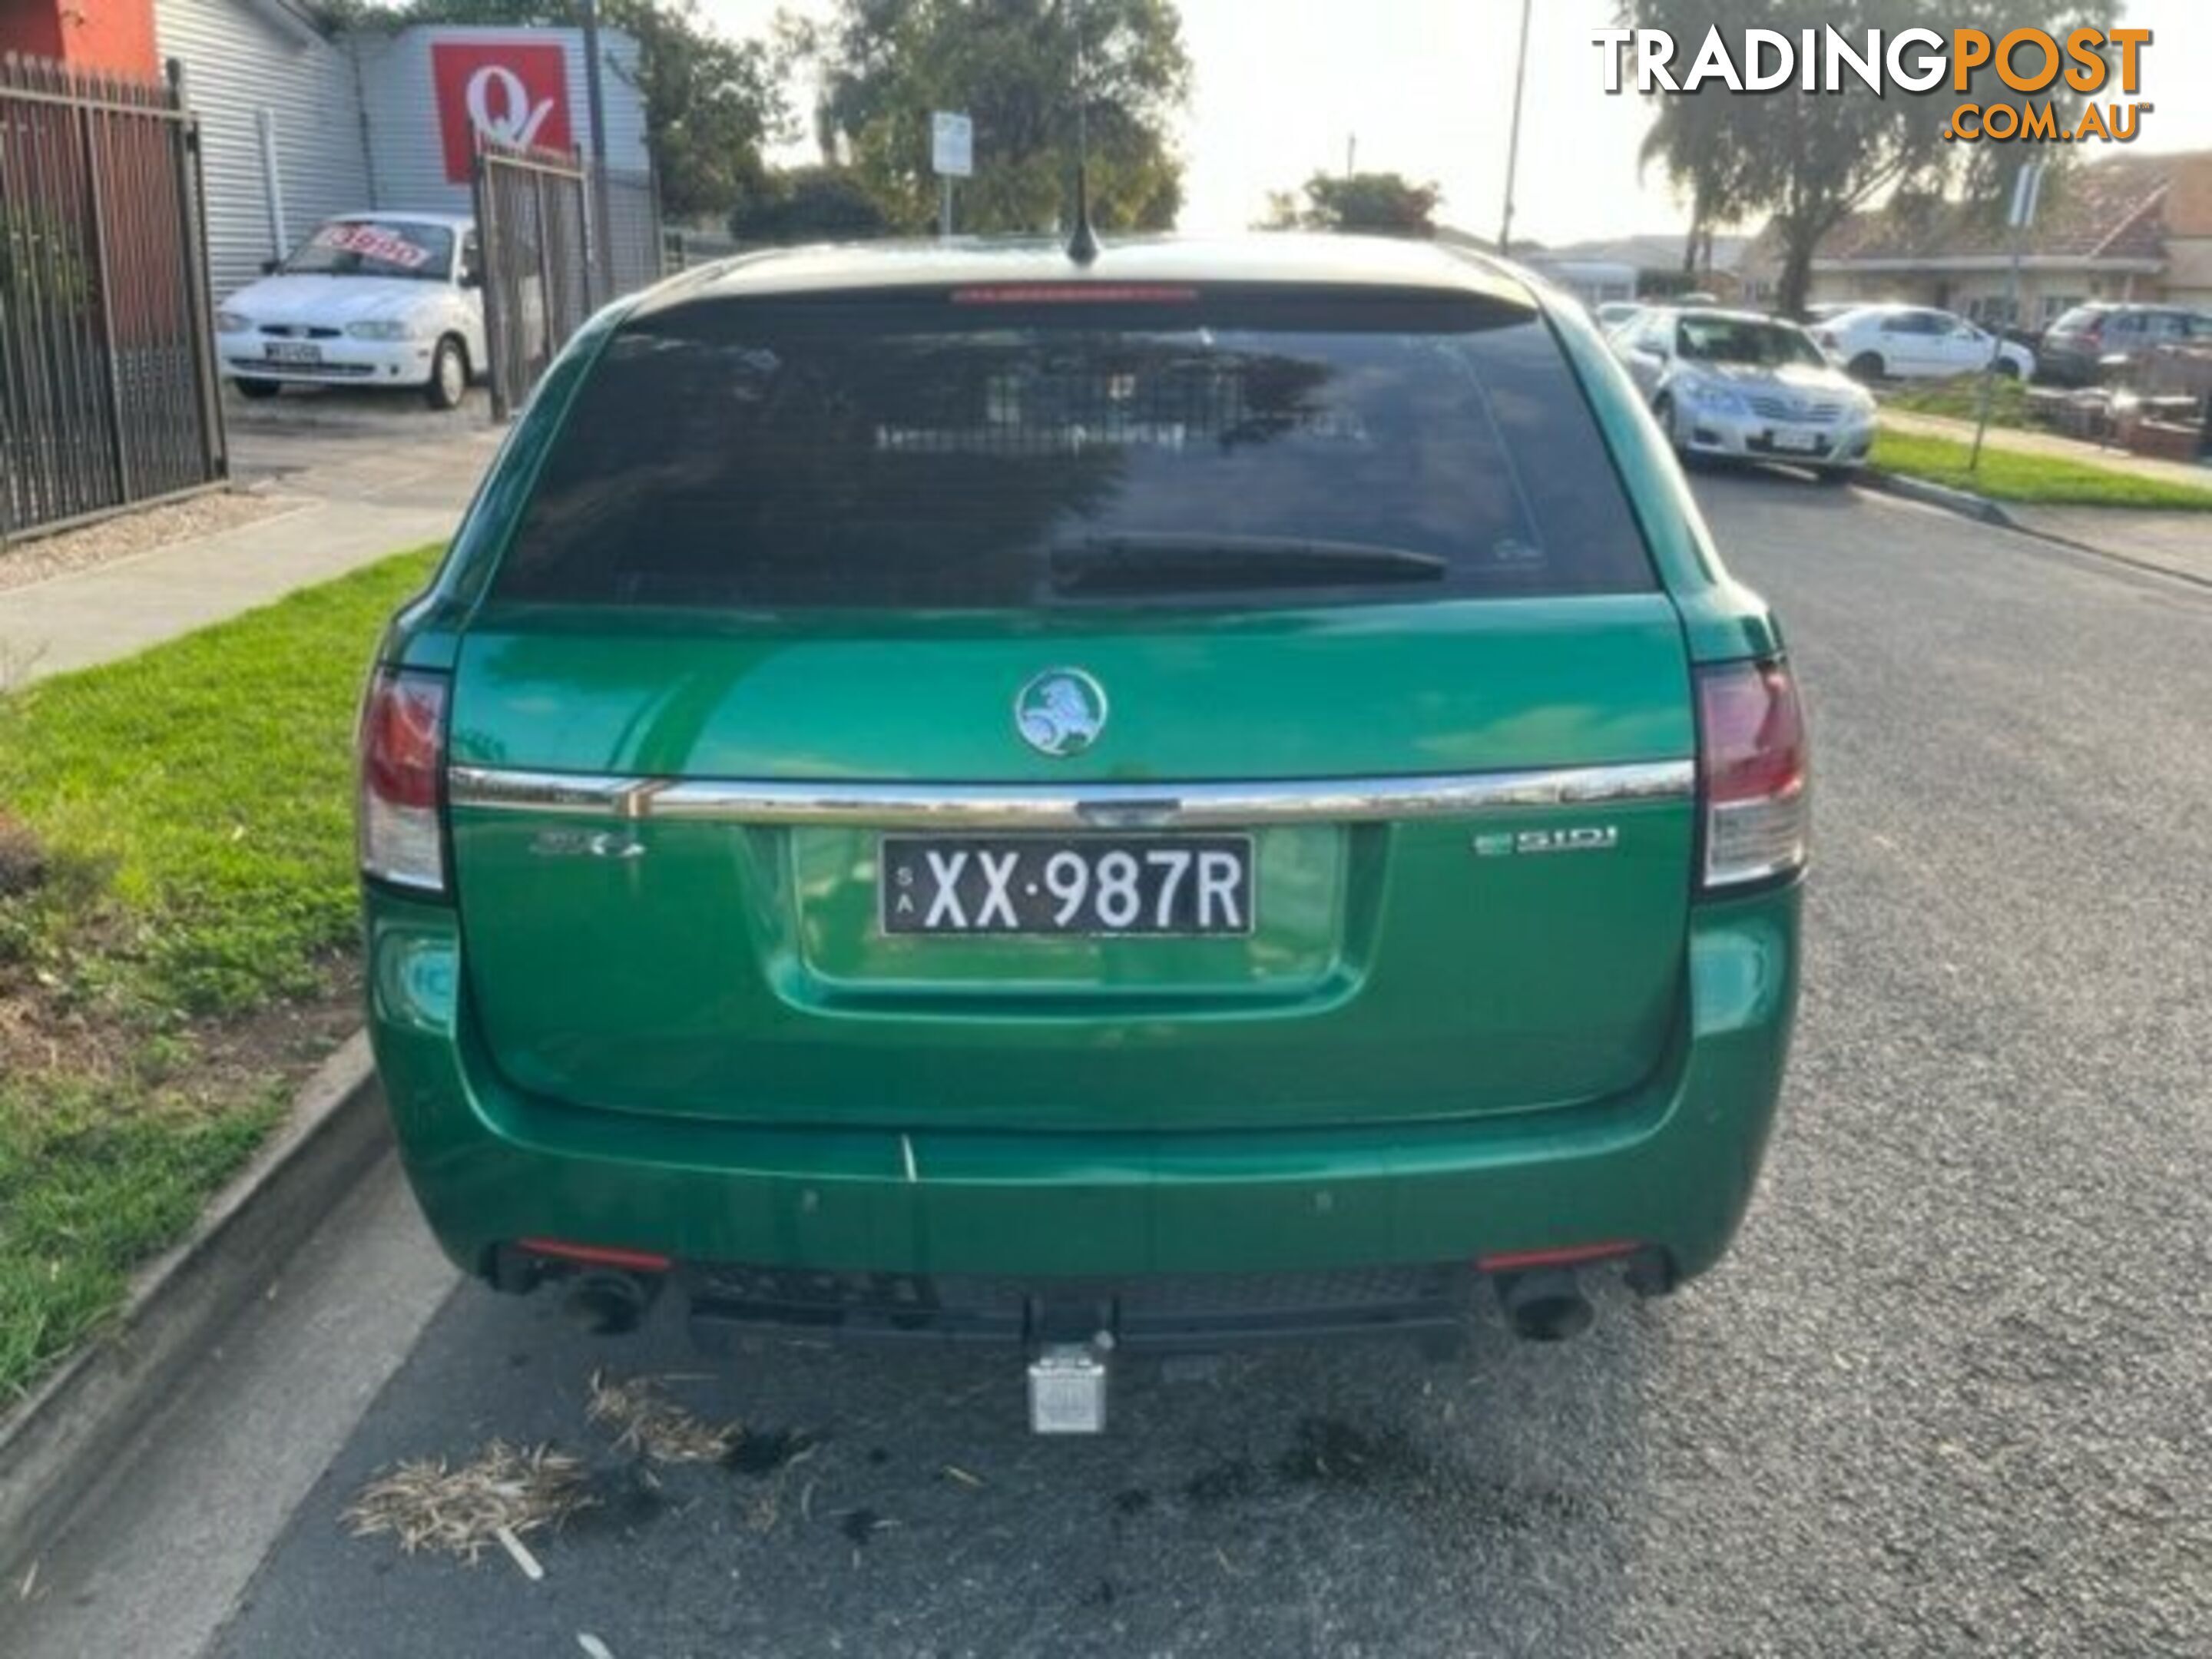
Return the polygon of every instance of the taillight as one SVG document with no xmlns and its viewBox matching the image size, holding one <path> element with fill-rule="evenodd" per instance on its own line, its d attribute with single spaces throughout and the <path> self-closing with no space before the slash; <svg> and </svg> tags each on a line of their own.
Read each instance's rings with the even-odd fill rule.
<svg viewBox="0 0 2212 1659">
<path fill-rule="evenodd" d="M 370 876 L 411 889 L 441 894 L 447 887 L 440 805 L 445 740 L 446 681 L 430 674 L 380 667 L 374 672 L 362 711 L 358 743 L 360 780 L 358 844 L 362 869 Z"/>
<path fill-rule="evenodd" d="M 1802 866 L 1807 860 L 1809 820 L 1807 736 L 1795 684 L 1784 663 L 1773 661 L 1731 663 L 1698 670 L 1701 792 L 1705 817 L 1705 887 L 1723 889 L 1786 874 Z"/>
</svg>

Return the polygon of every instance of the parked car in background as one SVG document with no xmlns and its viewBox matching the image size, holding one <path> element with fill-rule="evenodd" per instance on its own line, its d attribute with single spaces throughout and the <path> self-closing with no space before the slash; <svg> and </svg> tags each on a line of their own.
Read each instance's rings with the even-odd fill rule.
<svg viewBox="0 0 2212 1659">
<path fill-rule="evenodd" d="M 246 398 L 272 398 L 285 383 L 417 388 L 434 410 L 453 408 L 488 363 L 478 239 L 473 222 L 465 217 L 422 214 L 356 214 L 327 220 L 267 276 L 230 295 L 218 308 L 216 350 L 222 371 Z"/>
<path fill-rule="evenodd" d="M 1890 379 L 1942 378 L 1983 372 L 1995 354 L 1997 373 L 2026 380 L 2035 374 L 2036 356 L 2026 347 L 2003 339 L 1951 312 L 1904 305 L 1861 306 L 1826 319 L 1812 330 L 1813 337 L 1831 358 L 1863 382 Z"/>
<path fill-rule="evenodd" d="M 1634 301 L 1607 301 L 1596 306 L 1594 316 L 1601 331 L 1609 333 L 1636 317 L 1645 308 L 1642 303 Z"/>
<path fill-rule="evenodd" d="M 1808 760 L 1793 678 L 1768 608 L 1725 574 L 1667 455 L 1577 302 L 1502 264 L 1407 240 L 1121 238 L 1086 259 L 1040 240 L 763 253 L 608 307 L 564 351 L 502 452 L 432 586 L 385 635 L 362 720 L 361 824 L 372 1036 L 409 1177 L 441 1245 L 465 1270 L 509 1291 L 562 1281 L 593 1311 L 681 1293 L 696 1333 L 994 1341 L 1028 1361 L 1036 1427 L 1098 1429 L 1106 1367 L 1122 1353 L 1260 1338 L 1390 1332 L 1450 1341 L 1484 1284 L 1524 1336 L 1565 1336 L 1591 1316 L 1577 1275 L 1622 1269 L 1647 1294 L 1714 1266 L 1745 1212 L 1775 1110 L 1794 1006 Z"/>
<path fill-rule="evenodd" d="M 1678 453 L 1683 456 L 1789 462 L 1814 468 L 1824 479 L 1840 481 L 1863 465 L 1873 441 L 1875 404 L 1870 394 L 1831 363 L 1805 331 L 1789 322 L 1753 313 L 1708 309 L 1657 308 L 1611 336 L 1611 343 Z"/>
<path fill-rule="evenodd" d="M 2037 377 L 2061 386 L 2085 386 L 2122 377 L 2141 359 L 2162 344 L 2212 341 L 2212 315 L 2179 307 L 2114 303 L 2092 303 L 2076 307 L 2062 314 L 2045 333 Z"/>
</svg>

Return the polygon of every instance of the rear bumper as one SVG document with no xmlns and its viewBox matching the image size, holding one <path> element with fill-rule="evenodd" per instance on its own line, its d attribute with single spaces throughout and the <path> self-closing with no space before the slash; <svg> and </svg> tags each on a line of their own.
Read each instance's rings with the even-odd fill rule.
<svg viewBox="0 0 2212 1659">
<path fill-rule="evenodd" d="M 715 1264 L 890 1274 L 1118 1279 L 1163 1274 L 1262 1274 L 1440 1263 L 1612 1241 L 1656 1248 L 1679 1277 L 1704 1272 L 1727 1248 L 1751 1195 L 1780 1091 L 1796 994 L 1799 893 L 1796 886 L 1692 909 L 1682 1023 L 1664 1060 L 1644 1086 L 1604 1103 L 1450 1123 L 1376 1127 L 1131 1134 L 767 1128 L 598 1113 L 522 1095 L 501 1079 L 471 1030 L 453 912 L 374 890 L 368 898 L 371 1032 L 404 1164 L 442 1248 L 466 1271 L 490 1275 L 500 1246 L 524 1238 L 550 1238 L 663 1255 L 700 1272 Z"/>
</svg>

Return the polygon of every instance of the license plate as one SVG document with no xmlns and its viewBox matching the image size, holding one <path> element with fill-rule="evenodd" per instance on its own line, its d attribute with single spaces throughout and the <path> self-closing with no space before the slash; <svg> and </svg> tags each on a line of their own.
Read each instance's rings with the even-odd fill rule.
<svg viewBox="0 0 2212 1659">
<path fill-rule="evenodd" d="M 1249 836 L 884 836 L 878 845 L 882 927 L 889 933 L 1115 936 L 1244 935 L 1253 930 L 1252 843 Z"/>
<path fill-rule="evenodd" d="M 1798 453 L 1818 453 L 1823 447 L 1823 441 L 1820 434 L 1809 432 L 1774 429 L 1770 434 L 1770 444 L 1777 450 Z"/>
<path fill-rule="evenodd" d="M 280 362 L 304 364 L 319 364 L 323 361 L 320 345 L 310 343 L 286 342 L 270 342 L 264 346 L 266 360 Z"/>
</svg>

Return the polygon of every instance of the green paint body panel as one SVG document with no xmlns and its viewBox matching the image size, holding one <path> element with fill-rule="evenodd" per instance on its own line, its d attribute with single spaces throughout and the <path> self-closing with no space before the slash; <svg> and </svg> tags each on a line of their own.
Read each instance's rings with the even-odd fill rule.
<svg viewBox="0 0 2212 1659">
<path fill-rule="evenodd" d="M 702 1260 L 861 1271 L 1105 1275 L 1443 1261 L 1608 1239 L 1658 1244 L 1687 1275 L 1717 1260 L 1747 1205 L 1778 1096 L 1796 988 L 1797 887 L 1722 902 L 1696 897 L 1697 803 L 1674 799 L 1377 823 L 1270 824 L 1254 832 L 1257 921 L 1249 939 L 947 939 L 886 935 L 876 921 L 876 835 L 860 829 L 648 817 L 623 829 L 641 850 L 628 860 L 543 856 L 538 840 L 562 815 L 456 805 L 448 811 L 453 903 L 367 891 L 371 1030 L 406 1167 L 434 1231 L 457 1263 L 482 1273 L 499 1243 L 544 1236 Z M 574 392 L 623 313 L 604 313 L 563 353 L 496 460 L 430 591 L 394 620 L 380 659 L 452 676 L 453 764 L 631 777 L 1064 786 L 1408 776 L 1684 760 L 1696 753 L 1692 668 L 1782 649 L 1765 605 L 1727 575 L 1662 438 L 1592 329 L 1539 292 L 1642 527 L 1659 586 L 1645 595 L 1292 608 L 759 615 L 629 610 L 616 617 L 493 602 L 489 581 Z M 1121 693 L 1100 742 L 1057 760 L 1009 741 L 1012 696 L 1031 674 L 1073 663 Z M 1474 851 L 1485 831 L 1591 828 L 1616 833 L 1604 854 L 1487 859 Z"/>
<path fill-rule="evenodd" d="M 1774 1115 L 1796 1000 L 1799 889 L 1692 909 L 1676 1024 L 1655 1073 L 1618 1096 L 1566 1109 L 1434 1124 L 1205 1132 L 1148 1127 L 1091 1133 L 939 1128 L 899 1132 L 629 1118 L 531 1097 L 500 1077 L 484 1049 L 466 989 L 461 932 L 451 908 L 373 892 L 368 901 L 371 1033 L 407 1170 L 441 1244 L 464 1269 L 483 1272 L 492 1246 L 523 1236 L 616 1243 L 686 1259 L 891 1272 L 1084 1274 L 1296 1270 L 1364 1264 L 1463 1261 L 1493 1252 L 1633 1238 L 1662 1246 L 1686 1276 L 1717 1261 L 1747 1206 Z"/>
</svg>

